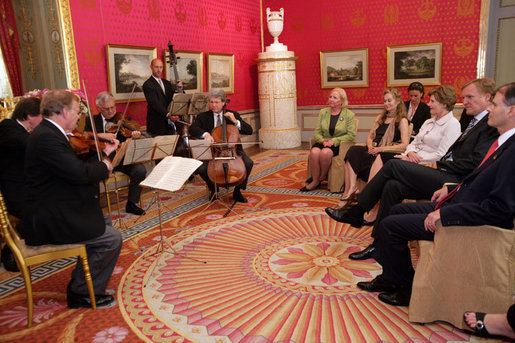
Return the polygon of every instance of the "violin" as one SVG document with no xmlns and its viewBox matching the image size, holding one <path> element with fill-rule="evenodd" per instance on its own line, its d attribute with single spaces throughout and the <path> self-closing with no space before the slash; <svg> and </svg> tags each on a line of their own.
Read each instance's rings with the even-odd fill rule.
<svg viewBox="0 0 515 343">
<path fill-rule="evenodd" d="M 91 151 L 97 151 L 97 145 L 95 142 L 92 132 L 84 132 L 82 133 L 75 129 L 72 133 L 68 136 L 70 144 L 76 153 L 78 155 L 82 155 L 87 154 Z M 105 143 L 98 141 L 98 148 L 101 151 L 105 149 Z"/>
<path fill-rule="evenodd" d="M 247 175 L 245 165 L 242 158 L 236 152 L 237 144 L 241 142 L 238 128 L 234 125 L 227 125 L 224 115 L 225 111 L 225 104 L 222 111 L 222 125 L 217 127 L 212 130 L 211 134 L 215 142 L 212 147 L 212 153 L 214 158 L 208 163 L 208 177 L 213 184 L 227 188 L 231 186 L 237 186 L 244 182 Z"/>
<path fill-rule="evenodd" d="M 129 138 L 132 136 L 132 131 L 140 131 L 140 124 L 136 121 L 124 116 L 121 112 L 117 112 L 112 119 L 115 122 L 108 122 L 106 125 L 105 132 L 117 134 L 115 133 L 120 132 L 124 137 Z"/>
</svg>

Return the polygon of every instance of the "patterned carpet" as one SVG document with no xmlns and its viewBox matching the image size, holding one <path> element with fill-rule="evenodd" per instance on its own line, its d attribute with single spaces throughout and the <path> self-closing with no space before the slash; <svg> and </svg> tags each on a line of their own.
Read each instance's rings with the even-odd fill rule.
<svg viewBox="0 0 515 343">
<path fill-rule="evenodd" d="M 355 285 L 358 281 L 371 279 L 382 270 L 374 260 L 350 261 L 347 255 L 370 244 L 370 227 L 357 230 L 330 220 L 323 212 L 324 208 L 335 203 L 338 196 L 321 189 L 307 194 L 298 192 L 305 177 L 306 151 L 267 151 L 253 157 L 255 165 L 246 194 L 250 203 L 235 205 L 233 213 L 224 219 L 225 205 L 216 202 L 208 208 L 205 186 L 195 180 L 178 193 L 159 193 L 164 212 L 162 216 L 164 241 L 161 245 L 157 205 L 152 205 L 143 218 L 121 214 L 124 247 L 108 289 L 118 301 L 112 307 L 98 310 L 70 310 L 66 307 L 65 290 L 74 260 L 63 260 L 37 267 L 33 272 L 35 302 L 34 327 L 26 330 L 26 300 L 22 280 L 17 273 L 0 272 L 0 342 L 207 342 L 431 342 L 471 342 L 479 339 L 444 323 L 425 325 L 412 324 L 407 319 L 407 308 L 390 306 L 378 301 L 376 293 L 361 292 Z M 146 207 L 153 203 L 154 192 L 146 192 L 144 198 Z"/>
</svg>

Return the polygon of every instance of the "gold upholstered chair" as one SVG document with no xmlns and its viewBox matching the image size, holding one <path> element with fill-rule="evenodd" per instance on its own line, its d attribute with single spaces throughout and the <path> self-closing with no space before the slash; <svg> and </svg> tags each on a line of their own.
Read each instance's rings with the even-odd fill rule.
<svg viewBox="0 0 515 343">
<path fill-rule="evenodd" d="M 329 191 L 334 193 L 343 191 L 344 181 L 344 166 L 345 162 L 344 159 L 347 153 L 348 149 L 352 146 L 356 144 L 355 141 L 350 141 L 348 142 L 341 142 L 339 146 L 339 151 L 338 155 L 333 157 L 331 161 L 331 165 L 329 169 L 328 176 L 328 187 Z M 309 157 L 308 158 L 308 169 L 307 174 L 308 178 L 311 177 L 311 170 L 310 166 Z M 315 142 L 314 138 L 311 138 L 309 143 L 311 147 Z M 357 131 L 359 119 L 355 119 L 355 127 Z"/>
<path fill-rule="evenodd" d="M 473 227 L 459 226 L 443 227 L 437 223 L 438 228 L 433 241 L 419 241 L 420 249 L 420 256 L 416 268 L 411 299 L 409 307 L 409 320 L 413 322 L 424 323 L 436 321 L 443 321 L 448 322 L 459 328 L 467 329 L 463 319 L 463 312 L 470 311 L 489 313 L 505 313 L 510 305 L 514 303 L 515 291 L 515 231 L 486 225 Z"/>
<path fill-rule="evenodd" d="M 16 260 L 18 266 L 23 276 L 26 290 L 28 307 L 27 327 L 32 327 L 33 309 L 33 305 L 32 284 L 30 267 L 39 264 L 63 258 L 73 257 L 77 256 L 82 263 L 85 274 L 85 278 L 93 309 L 96 309 L 96 305 L 93 285 L 87 258 L 86 248 L 84 244 L 43 245 L 41 246 L 28 246 L 18 233 L 11 223 L 2 194 L 0 192 L 0 226 L 2 237 L 12 252 Z"/>
<path fill-rule="evenodd" d="M 115 191 L 116 200 L 118 204 L 120 200 L 119 197 L 119 191 L 124 190 L 122 189 L 127 189 L 129 184 L 130 180 L 129 176 L 119 171 L 114 171 L 107 179 L 103 180 L 104 192 L 105 193 L 109 216 L 113 215 L 112 214 L 112 210 L 110 198 L 110 193 Z"/>
</svg>

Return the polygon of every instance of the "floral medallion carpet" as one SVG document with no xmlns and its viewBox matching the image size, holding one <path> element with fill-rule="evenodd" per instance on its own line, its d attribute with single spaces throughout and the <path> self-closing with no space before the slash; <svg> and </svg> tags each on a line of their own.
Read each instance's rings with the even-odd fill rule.
<svg viewBox="0 0 515 343">
<path fill-rule="evenodd" d="M 75 260 L 62 260 L 36 267 L 33 272 L 35 310 L 33 328 L 26 329 L 26 298 L 23 281 L 18 274 L 0 270 L 0 342 L 199 342 L 204 343 L 259 342 L 471 342 L 479 339 L 444 323 L 420 325 L 408 322 L 408 308 L 390 306 L 379 301 L 376 293 L 363 292 L 355 286 L 358 281 L 369 280 L 381 273 L 381 267 L 374 260 L 352 261 L 347 257 L 351 253 L 360 250 L 371 242 L 369 226 L 359 230 L 329 219 L 322 209 L 336 203 L 339 195 L 330 193 L 324 188 L 308 193 L 298 192 L 306 176 L 306 151 L 265 151 L 253 157 L 255 165 L 246 194 L 248 204 L 237 204 L 226 218 L 226 204 L 219 202 L 209 203 L 203 183 L 195 180 L 176 193 L 157 193 L 162 208 L 161 231 L 154 192 L 146 192 L 144 198 L 147 214 L 141 218 L 121 213 L 112 217 L 124 236 L 124 247 L 107 291 L 115 295 L 116 303 L 107 308 L 71 310 L 66 307 L 66 286 Z"/>
</svg>

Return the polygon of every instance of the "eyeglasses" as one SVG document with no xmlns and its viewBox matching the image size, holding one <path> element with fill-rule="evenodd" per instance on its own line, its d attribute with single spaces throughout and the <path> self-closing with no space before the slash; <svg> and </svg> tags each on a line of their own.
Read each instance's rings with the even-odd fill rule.
<svg viewBox="0 0 515 343">
<path fill-rule="evenodd" d="M 106 111 L 108 111 L 115 110 L 116 108 L 116 106 L 114 105 L 110 107 L 104 107 L 100 106 L 100 108 Z"/>
</svg>

